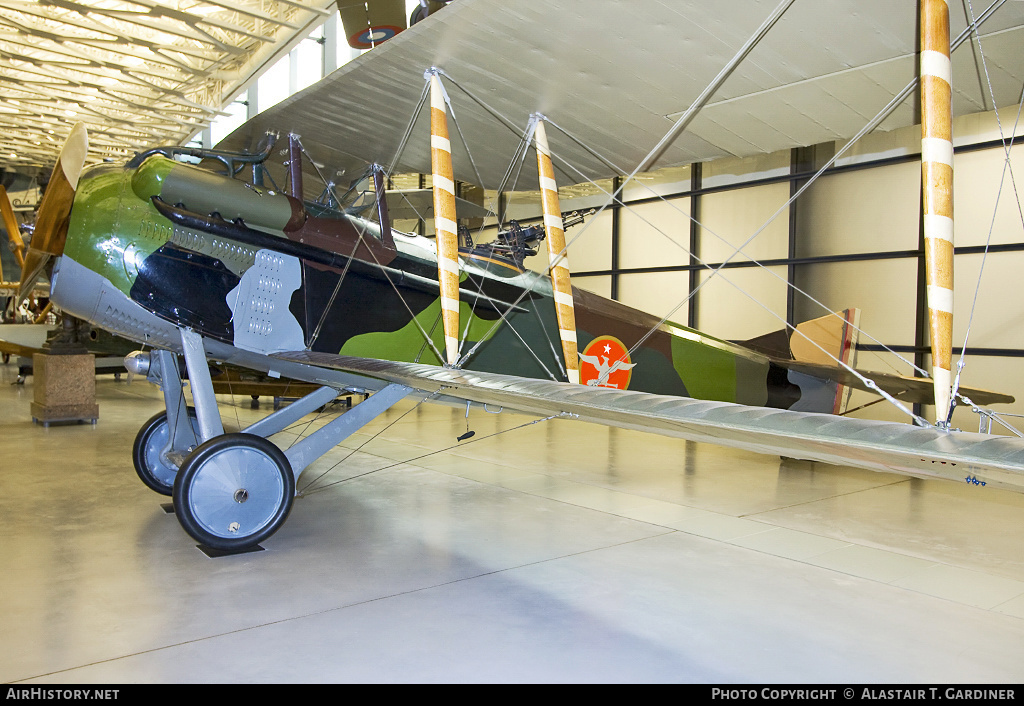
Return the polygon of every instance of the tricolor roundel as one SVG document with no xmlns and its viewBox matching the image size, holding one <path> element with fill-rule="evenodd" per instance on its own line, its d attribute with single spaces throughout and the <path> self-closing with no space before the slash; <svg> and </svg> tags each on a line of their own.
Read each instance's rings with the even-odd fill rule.
<svg viewBox="0 0 1024 706">
<path fill-rule="evenodd" d="M 362 49 L 369 49 L 393 37 L 405 29 L 402 27 L 387 25 L 379 25 L 363 29 L 349 37 L 349 45 L 355 48 Z"/>
<path fill-rule="evenodd" d="M 634 365 L 631 361 L 626 346 L 614 336 L 604 335 L 593 339 L 579 356 L 581 361 L 580 370 L 580 383 L 584 385 L 623 389 L 627 389 Z"/>
</svg>

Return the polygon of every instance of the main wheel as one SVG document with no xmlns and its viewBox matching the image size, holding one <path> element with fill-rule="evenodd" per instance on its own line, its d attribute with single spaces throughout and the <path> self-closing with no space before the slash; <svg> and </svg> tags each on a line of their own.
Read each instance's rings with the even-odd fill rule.
<svg viewBox="0 0 1024 706">
<path fill-rule="evenodd" d="M 160 412 L 152 417 L 141 427 L 134 442 L 132 456 L 134 467 L 141 480 L 151 489 L 162 495 L 171 496 L 175 477 L 178 471 L 177 467 L 169 463 L 160 456 L 168 441 L 169 427 L 166 412 Z M 188 407 L 187 411 L 192 427 L 198 439 L 199 426 L 196 412 L 193 407 Z"/>
<path fill-rule="evenodd" d="M 235 433 L 220 436 L 203 443 L 190 455 L 180 469 L 174 481 L 173 500 L 178 520 L 187 533 L 202 544 L 218 550 L 231 551 L 248 548 L 268 538 L 281 527 L 289 514 L 294 500 L 295 480 L 289 461 L 278 447 L 264 438 L 249 434 Z"/>
</svg>

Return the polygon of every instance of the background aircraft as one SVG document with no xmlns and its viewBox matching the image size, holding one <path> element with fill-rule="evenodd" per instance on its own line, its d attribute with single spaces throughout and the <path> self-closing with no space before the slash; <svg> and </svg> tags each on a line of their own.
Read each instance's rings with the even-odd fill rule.
<svg viewBox="0 0 1024 706">
<path fill-rule="evenodd" d="M 379 45 L 446 6 L 448 0 L 422 0 L 411 14 L 407 21 L 405 16 L 406 4 L 403 0 L 372 0 L 360 2 L 353 0 L 336 0 L 348 43 L 354 49 L 369 49 Z"/>
</svg>

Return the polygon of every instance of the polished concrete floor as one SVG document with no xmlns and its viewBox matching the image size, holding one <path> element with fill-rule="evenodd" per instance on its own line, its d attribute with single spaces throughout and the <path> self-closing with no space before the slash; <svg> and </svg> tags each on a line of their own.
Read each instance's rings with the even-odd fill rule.
<svg viewBox="0 0 1024 706">
<path fill-rule="evenodd" d="M 705 682 L 1021 682 L 1024 678 L 1024 495 L 767 457 L 557 419 L 518 428 L 530 418 L 473 411 L 467 423 L 476 437 L 459 445 L 454 438 L 468 428 L 463 409 L 405 403 L 317 463 L 306 475 L 326 474 L 297 501 L 287 524 L 255 553 L 209 559 L 161 506 L 167 501 L 138 481 L 129 458 L 136 429 L 161 406 L 158 390 L 145 383 L 99 378 L 100 421 L 95 425 L 37 427 L 31 420 L 32 379 L 17 387 L 13 365 L 0 369 L 0 682 L 438 682 L 462 681 Z M 225 426 L 238 428 L 257 418 L 245 398 L 221 397 Z M 274 439 L 284 446 L 323 423 L 333 412 Z"/>
</svg>

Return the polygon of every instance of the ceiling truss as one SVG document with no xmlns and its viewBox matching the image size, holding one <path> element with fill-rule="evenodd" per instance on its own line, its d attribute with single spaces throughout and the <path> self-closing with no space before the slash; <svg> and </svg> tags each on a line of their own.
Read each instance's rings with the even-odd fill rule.
<svg viewBox="0 0 1024 706">
<path fill-rule="evenodd" d="M 89 161 L 120 160 L 150 146 L 182 143 L 207 126 L 227 103 L 268 63 L 275 60 L 333 12 L 334 0 L 0 0 L 0 164 L 0 168 L 30 174 L 52 166 L 66 135 L 75 122 L 85 122 L 90 134 Z"/>
</svg>

